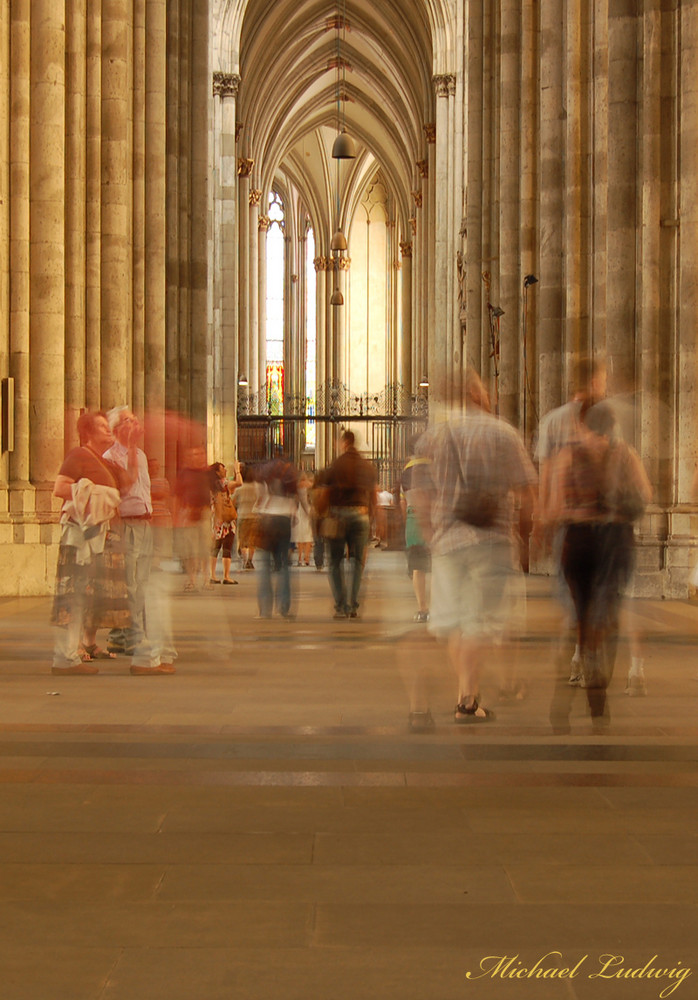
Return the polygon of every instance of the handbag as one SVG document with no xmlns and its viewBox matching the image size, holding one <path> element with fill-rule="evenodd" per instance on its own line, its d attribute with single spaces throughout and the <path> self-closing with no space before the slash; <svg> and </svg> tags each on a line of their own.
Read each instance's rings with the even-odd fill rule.
<svg viewBox="0 0 698 1000">
<path fill-rule="evenodd" d="M 237 511 L 233 499 L 227 490 L 221 490 L 215 495 L 214 506 L 215 520 L 219 523 L 229 523 L 237 520 Z"/>
</svg>

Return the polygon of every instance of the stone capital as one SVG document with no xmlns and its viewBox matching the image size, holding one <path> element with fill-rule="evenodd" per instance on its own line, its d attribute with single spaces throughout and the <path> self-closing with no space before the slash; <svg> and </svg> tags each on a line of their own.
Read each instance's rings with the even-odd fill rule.
<svg viewBox="0 0 698 1000">
<path fill-rule="evenodd" d="M 268 232 L 270 225 L 270 218 L 264 215 L 260 215 L 258 221 L 258 230 L 261 232 Z"/>
<path fill-rule="evenodd" d="M 411 193 L 416 207 L 421 208 L 423 204 L 423 195 L 421 191 L 412 191 Z"/>
<path fill-rule="evenodd" d="M 262 194 L 261 190 L 257 189 L 251 189 L 249 193 L 249 202 L 250 206 L 258 206 L 261 201 Z"/>
<path fill-rule="evenodd" d="M 338 264 L 339 270 L 344 271 L 349 271 L 351 263 L 351 258 L 345 257 L 339 258 Z"/>
<path fill-rule="evenodd" d="M 447 98 L 455 93 L 456 76 L 452 74 L 440 74 L 432 76 L 435 92 L 437 98 L 442 97 Z"/>
<path fill-rule="evenodd" d="M 408 221 L 411 229 L 412 235 L 415 236 L 417 232 L 417 221 L 416 217 L 411 217 Z"/>
<path fill-rule="evenodd" d="M 422 159 L 424 160 L 417 161 L 416 165 L 420 174 L 421 178 L 427 179 L 429 175 L 429 163 L 427 159 Z"/>
<path fill-rule="evenodd" d="M 248 178 L 251 174 L 254 164 L 254 160 L 252 159 L 240 157 L 237 162 L 237 175 L 242 178 Z"/>
<path fill-rule="evenodd" d="M 411 258 L 413 250 L 413 245 L 411 241 L 400 241 L 400 251 L 403 258 Z"/>
<path fill-rule="evenodd" d="M 237 98 L 239 87 L 241 82 L 241 78 L 238 74 L 215 71 L 212 78 L 213 96 L 217 96 L 223 99 L 229 97 Z"/>
<path fill-rule="evenodd" d="M 313 265 L 316 272 L 326 270 L 326 259 L 322 256 L 316 256 L 313 260 Z"/>
<path fill-rule="evenodd" d="M 423 127 L 427 143 L 431 144 L 435 143 L 436 139 L 436 127 L 435 123 L 425 123 Z"/>
</svg>

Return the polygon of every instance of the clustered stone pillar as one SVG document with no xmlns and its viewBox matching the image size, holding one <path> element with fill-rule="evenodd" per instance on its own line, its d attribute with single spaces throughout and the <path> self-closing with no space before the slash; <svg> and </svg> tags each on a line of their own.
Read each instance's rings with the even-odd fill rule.
<svg viewBox="0 0 698 1000">
<path fill-rule="evenodd" d="M 257 266 L 258 280 L 258 336 L 257 347 L 256 380 L 252 385 L 252 391 L 257 394 L 258 406 L 258 412 L 262 412 L 264 401 L 264 387 L 266 383 L 266 315 L 267 281 L 266 241 L 270 223 L 269 216 L 261 215 L 258 222 L 258 262 Z"/>
<path fill-rule="evenodd" d="M 238 178 L 238 303 L 238 357 L 239 375 L 245 377 L 250 383 L 250 391 L 255 390 L 250 381 L 250 327 L 249 238 L 250 216 L 249 202 L 250 196 L 250 178 L 254 163 L 254 159 L 239 157 L 237 170 Z"/>
<path fill-rule="evenodd" d="M 400 272 L 401 284 L 400 290 L 401 298 L 401 326 L 399 342 L 399 357 L 398 380 L 409 395 L 412 391 L 413 382 L 412 363 L 412 256 L 413 246 L 412 242 L 404 240 L 400 242 L 401 264 Z"/>
<path fill-rule="evenodd" d="M 236 145 L 242 127 L 236 121 L 236 102 L 240 81 L 239 75 L 216 70 L 213 74 L 213 141 L 214 145 L 213 196 L 213 235 L 209 260 L 209 279 L 212 291 L 212 346 L 211 367 L 212 449 L 215 456 L 223 456 L 220 460 L 229 461 L 236 455 L 237 432 L 238 356 L 238 317 L 237 168 L 238 162 Z"/>
<path fill-rule="evenodd" d="M 249 367 L 248 377 L 254 392 L 261 382 L 259 371 L 259 352 L 258 347 L 261 335 L 261 330 L 259 324 L 259 233 L 260 207 L 262 192 L 258 189 L 251 189 L 249 197 L 249 245 L 247 249 L 249 266 L 249 345 L 248 349 Z"/>
<path fill-rule="evenodd" d="M 29 394 L 31 410 L 30 474 L 37 491 L 37 510 L 49 511 L 51 488 L 64 451 L 63 426 L 65 402 L 64 369 L 65 331 L 65 3 L 60 0 L 31 0 L 31 50 L 29 191 L 31 202 L 30 229 L 29 301 L 30 365 Z"/>
<path fill-rule="evenodd" d="M 9 372 L 14 380 L 15 394 L 15 421 L 14 450 L 10 453 L 9 478 L 12 492 L 10 502 L 19 515 L 34 502 L 29 488 L 30 472 L 30 402 L 29 397 L 30 375 L 29 364 L 30 330 L 29 267 L 30 251 L 30 0 L 13 0 L 10 11 L 9 34 L 9 60 L 5 63 L 10 73 L 11 112 L 9 123 L 9 175 L 12 196 L 2 200 L 9 210 Z"/>
</svg>

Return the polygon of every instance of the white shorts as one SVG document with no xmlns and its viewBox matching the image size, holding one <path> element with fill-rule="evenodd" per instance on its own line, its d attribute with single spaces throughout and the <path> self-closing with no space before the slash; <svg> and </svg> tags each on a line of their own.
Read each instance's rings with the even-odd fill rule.
<svg viewBox="0 0 698 1000">
<path fill-rule="evenodd" d="M 525 591 L 523 574 L 515 559 L 515 548 L 507 538 L 493 541 L 482 541 L 446 554 L 432 556 L 432 575 L 430 621 L 429 630 L 442 638 L 457 630 L 464 636 L 471 637 L 503 638 L 508 633 L 521 634 L 525 618 Z"/>
</svg>

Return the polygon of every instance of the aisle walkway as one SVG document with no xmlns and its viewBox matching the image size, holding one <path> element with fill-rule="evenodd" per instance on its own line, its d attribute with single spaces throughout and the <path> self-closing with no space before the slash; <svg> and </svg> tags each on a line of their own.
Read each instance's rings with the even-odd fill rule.
<svg viewBox="0 0 698 1000">
<path fill-rule="evenodd" d="M 0 825 L 1 1000 L 392 1000 L 652 998 L 673 983 L 675 998 L 695 996 L 698 982 L 696 725 L 698 606 L 684 602 L 632 602 L 636 624 L 644 635 L 648 698 L 624 696 L 627 644 L 621 646 L 607 735 L 592 734 L 583 693 L 570 689 L 570 734 L 554 736 L 549 717 L 559 669 L 555 656 L 560 619 L 546 580 L 529 580 L 528 616 L 517 668 L 530 687 L 525 701 L 500 702 L 498 690 L 513 660 L 491 665 L 482 698 L 498 712 L 493 724 L 455 728 L 453 683 L 441 648 L 412 622 L 412 599 L 401 553 L 373 552 L 369 565 L 364 618 L 333 622 L 326 574 L 297 570 L 296 621 L 255 622 L 254 573 L 239 573 L 240 586 L 174 598 L 181 657 L 174 677 L 131 678 L 125 659 L 103 663 L 99 677 L 51 677 L 47 600 L 22 599 L 2 601 Z M 517 956 L 508 971 L 527 967 L 552 950 L 542 967 L 582 965 L 573 979 L 464 978 L 487 955 Z M 604 952 L 624 956 L 624 967 L 694 968 L 691 979 L 591 979 Z M 406 727 L 411 689 L 421 669 L 436 724 L 434 733 L 414 735 Z"/>
</svg>

